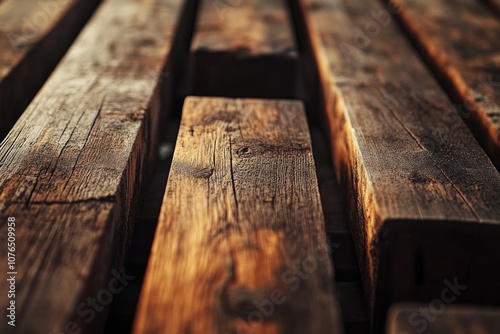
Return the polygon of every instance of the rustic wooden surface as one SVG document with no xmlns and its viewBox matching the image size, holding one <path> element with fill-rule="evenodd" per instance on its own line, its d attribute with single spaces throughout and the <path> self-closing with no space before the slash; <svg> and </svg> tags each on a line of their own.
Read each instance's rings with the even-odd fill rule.
<svg viewBox="0 0 500 334">
<path fill-rule="evenodd" d="M 25 0 L 8 0 L 0 3 L 0 140 L 4 138 L 22 112 L 28 105 L 66 51 L 100 1 L 101 0 L 51 1 Z"/>
<path fill-rule="evenodd" d="M 496 334 L 500 332 L 500 308 L 489 308 L 478 306 L 461 306 L 449 305 L 442 309 L 438 305 L 431 309 L 429 304 L 408 304 L 397 304 L 392 307 L 388 317 L 387 334 L 418 334 L 422 333 L 431 334 Z"/>
<path fill-rule="evenodd" d="M 103 3 L 43 88 L 0 146 L 0 230 L 6 231 L 7 217 L 15 216 L 18 223 L 16 232 L 18 243 L 16 252 L 18 260 L 16 305 L 18 311 L 15 333 L 40 333 L 59 332 L 73 328 L 72 320 L 92 333 L 98 332 L 99 318 L 105 311 L 95 312 L 96 320 L 86 313 L 91 306 L 77 307 L 81 301 L 98 296 L 100 289 L 108 287 L 113 268 L 119 272 L 141 183 L 151 164 L 155 151 L 159 113 L 165 111 L 162 97 L 168 96 L 168 78 L 162 78 L 163 69 L 167 66 L 167 56 L 173 54 L 172 44 L 176 26 L 180 21 L 185 2 L 178 0 L 141 1 L 137 0 L 108 0 Z M 0 291 L 0 305 L 3 310 L 7 307 L 6 282 L 2 280 Z M 0 332 L 7 333 L 12 329 L 4 320 L 0 324 Z M 0 258 L 6 259 L 7 247 L 1 247 Z M 2 246 L 5 240 L 5 234 L 1 234 Z"/>
<path fill-rule="evenodd" d="M 301 5 L 320 72 L 322 91 L 332 143 L 337 176 L 348 195 L 351 226 L 359 250 L 358 256 L 363 273 L 371 311 L 380 320 L 390 302 L 402 299 L 431 300 L 444 288 L 446 280 L 468 285 L 459 299 L 471 302 L 497 303 L 500 298 L 497 286 L 500 275 L 496 246 L 500 237 L 500 176 L 439 87 L 381 3 L 374 1 L 314 1 L 302 0 Z M 366 38 L 359 37 L 361 29 L 370 29 Z M 377 13 L 377 20 L 370 14 Z"/>
<path fill-rule="evenodd" d="M 293 33 L 293 29 L 284 0 L 251 0 L 241 1 L 201 0 L 191 49 L 192 57 L 193 94 L 200 95 L 244 97 L 279 97 L 290 98 L 295 97 L 297 81 L 297 47 Z"/>
<path fill-rule="evenodd" d="M 500 21 L 493 11 L 480 1 L 474 0 L 442 0 L 434 1 L 403 1 L 404 5 L 400 6 L 401 12 L 400 17 L 403 24 L 439 77 L 456 102 L 462 116 L 470 125 L 482 145 L 498 168 L 500 163 Z"/>
<path fill-rule="evenodd" d="M 301 102 L 277 100 L 206 98 L 189 97 L 185 103 L 181 125 L 156 234 L 135 324 L 135 333 L 221 333 L 232 332 L 273 333 L 341 333 L 341 321 L 332 289 L 333 275 L 327 249 L 324 222 L 314 169 L 314 164 L 306 119 Z"/>
</svg>

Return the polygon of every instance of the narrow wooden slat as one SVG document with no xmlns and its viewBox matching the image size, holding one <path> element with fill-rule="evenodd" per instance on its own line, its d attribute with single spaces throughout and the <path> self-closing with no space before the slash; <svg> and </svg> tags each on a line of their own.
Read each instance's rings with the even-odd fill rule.
<svg viewBox="0 0 500 334">
<path fill-rule="evenodd" d="M 341 322 L 332 290 L 333 276 L 325 240 L 324 222 L 314 169 L 314 164 L 306 119 L 301 102 L 278 100 L 235 99 L 189 97 L 185 103 L 179 135 L 166 189 L 162 210 L 135 322 L 135 333 L 341 333 Z"/>
<path fill-rule="evenodd" d="M 101 0 L 53 0 L 49 1 L 27 0 L 8 0 L 0 3 L 0 139 L 4 138 L 22 112 L 28 105 L 66 51 L 100 1 Z"/>
<path fill-rule="evenodd" d="M 118 275 L 129 235 L 140 186 L 154 159 L 159 113 L 165 108 L 169 82 L 162 76 L 162 71 L 176 65 L 165 60 L 177 51 L 172 46 L 183 11 L 193 7 L 193 3 L 179 0 L 107 0 L 102 5 L 43 88 L 0 146 L 0 230 L 7 231 L 7 217 L 16 216 L 17 256 L 16 333 L 76 332 L 80 328 L 92 333 L 99 332 L 100 319 L 106 313 L 102 306 L 110 303 L 109 294 L 126 285 L 112 278 Z M 8 302 L 5 283 L 1 283 L 0 307 L 6 309 Z M 6 333 L 12 328 L 4 320 L 0 324 L 0 332 Z M 0 258 L 6 259 L 7 247 L 1 247 Z M 5 244 L 6 235 L 2 231 L 1 244 Z M 95 299 L 97 307 L 89 305 Z"/>
<path fill-rule="evenodd" d="M 497 283 L 500 278 L 500 260 L 497 255 L 497 246 L 500 239 L 500 176 L 451 105 L 445 95 L 397 27 L 387 8 L 377 1 L 347 0 L 301 0 L 300 5 L 318 66 L 337 175 L 343 189 L 348 192 L 349 214 L 371 311 L 375 319 L 383 319 L 389 304 L 398 300 L 432 300 L 448 284 L 468 285 L 459 300 L 474 302 L 498 303 L 500 297 Z"/>
<path fill-rule="evenodd" d="M 478 0 L 398 1 L 401 21 L 447 89 L 452 95 L 463 118 L 469 123 L 475 134 L 497 167 L 500 169 L 500 21 L 493 11 Z"/>
<path fill-rule="evenodd" d="M 445 305 L 444 302 L 436 302 L 432 304 L 397 304 L 392 307 L 388 315 L 387 334 L 454 334 L 458 333 L 471 334 L 495 334 L 500 332 L 500 309 L 496 308 L 487 308 L 479 306 L 465 306 Z"/>
<path fill-rule="evenodd" d="M 257 0 L 241 1 L 201 0 L 200 7 L 191 49 L 192 57 L 191 61 L 193 86 L 193 94 L 200 95 L 244 97 L 275 97 L 290 98 L 295 97 L 297 78 L 297 48 L 293 35 L 293 31 L 287 9 L 284 0 Z"/>
</svg>

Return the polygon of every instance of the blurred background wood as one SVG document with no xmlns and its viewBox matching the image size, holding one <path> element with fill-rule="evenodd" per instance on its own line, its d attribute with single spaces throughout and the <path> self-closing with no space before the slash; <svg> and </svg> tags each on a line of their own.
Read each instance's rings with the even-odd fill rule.
<svg viewBox="0 0 500 334">
<path fill-rule="evenodd" d="M 297 95 L 298 67 L 298 52 L 292 24 L 285 0 L 241 0 L 237 1 L 201 0 L 191 48 L 191 66 L 193 86 L 192 94 L 213 96 L 293 98 Z"/>
<path fill-rule="evenodd" d="M 445 305 L 439 304 L 395 304 L 391 309 L 388 316 L 387 327 L 387 334 L 418 334 L 422 333 L 435 334 L 454 334 L 458 333 L 469 334 L 495 334 L 500 332 L 500 308 L 492 308 L 468 306 Z"/>
<path fill-rule="evenodd" d="M 406 1 L 402 2 L 400 17 L 402 24 L 436 75 L 438 79 L 453 99 L 460 115 L 468 123 L 476 137 L 497 167 L 500 167 L 500 95 L 498 91 L 500 87 L 500 44 L 498 43 L 500 34 L 500 21 L 497 15 L 485 6 L 481 6 L 477 0 Z"/>
<path fill-rule="evenodd" d="M 21 114 L 31 101 L 81 30 L 101 0 L 50 1 L 28 0 L 6 0 L 0 3 L 0 140 L 4 138 Z"/>
</svg>

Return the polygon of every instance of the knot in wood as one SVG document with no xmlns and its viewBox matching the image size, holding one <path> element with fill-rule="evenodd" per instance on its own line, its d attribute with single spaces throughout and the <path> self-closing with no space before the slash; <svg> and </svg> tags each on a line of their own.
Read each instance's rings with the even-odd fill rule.
<svg viewBox="0 0 500 334">
<path fill-rule="evenodd" d="M 242 157 L 249 156 L 251 151 L 250 148 L 245 146 L 246 147 L 243 147 L 239 148 L 236 152 L 238 156 Z"/>
</svg>

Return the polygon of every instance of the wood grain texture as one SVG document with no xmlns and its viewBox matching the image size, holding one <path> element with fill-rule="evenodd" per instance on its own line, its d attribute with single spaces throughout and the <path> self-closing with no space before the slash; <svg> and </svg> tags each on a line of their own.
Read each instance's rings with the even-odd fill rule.
<svg viewBox="0 0 500 334">
<path fill-rule="evenodd" d="M 480 142 L 496 166 L 500 167 L 500 21 L 493 11 L 478 0 L 398 1 L 401 20 L 404 26 L 453 98 L 461 115 L 471 127 Z"/>
<path fill-rule="evenodd" d="M 292 98 L 296 96 L 298 55 L 292 27 L 287 8 L 284 0 L 259 0 L 239 1 L 201 0 L 191 50 L 191 68 L 193 84 L 193 94 L 200 95 L 242 97 L 269 97 Z"/>
<path fill-rule="evenodd" d="M 17 220 L 17 249 L 18 265 L 16 306 L 18 311 L 15 333 L 44 333 L 64 331 L 70 319 L 91 334 L 99 332 L 99 318 L 105 311 L 95 312 L 95 320 L 88 313 L 90 306 L 79 307 L 79 303 L 95 297 L 101 289 L 108 286 L 112 269 L 120 270 L 130 231 L 140 187 L 154 159 L 159 115 L 160 111 L 165 112 L 168 80 L 160 79 L 165 68 L 175 65 L 166 60 L 176 51 L 171 46 L 185 5 L 193 7 L 192 3 L 179 0 L 108 0 L 103 3 L 51 77 L 0 146 L 0 230 L 6 232 L 7 216 L 15 216 Z M 6 282 L 3 278 L 0 287 L 0 306 L 5 309 L 7 304 Z M 0 324 L 0 332 L 7 333 L 12 329 L 3 320 Z M 0 258 L 5 259 L 7 248 L 1 247 Z M 7 236 L 2 232 L 1 245 Z"/>
<path fill-rule="evenodd" d="M 40 88 L 71 44 L 100 1 L 101 0 L 52 0 L 48 1 L 28 0 L 10 0 L 0 3 L 0 139 L 3 139 Z"/>
<path fill-rule="evenodd" d="M 392 307 L 388 317 L 388 322 L 386 334 L 418 334 L 422 333 L 431 334 L 495 334 L 500 332 L 500 308 L 489 308 L 478 306 L 463 306 L 447 305 L 444 309 L 438 304 L 434 305 L 424 304 L 405 304 L 397 304 Z"/>
<path fill-rule="evenodd" d="M 469 287 L 460 297 L 461 301 L 497 303 L 500 299 L 497 283 L 500 276 L 497 246 L 500 235 L 500 176 L 457 113 L 452 109 L 448 99 L 422 63 L 385 8 L 378 1 L 304 0 L 299 2 L 318 66 L 324 102 L 338 181 L 347 192 L 351 227 L 358 247 L 358 256 L 369 301 L 369 307 L 375 319 L 383 319 L 389 304 L 400 299 L 430 301 L 442 291 L 445 280 L 456 280 Z"/>
<path fill-rule="evenodd" d="M 306 119 L 302 104 L 294 101 L 210 98 L 189 97 L 185 103 L 182 120 L 159 222 L 135 323 L 135 333 L 341 333 L 341 322 L 332 288 L 333 273 L 327 249 L 324 222 L 314 169 L 314 164 Z"/>
</svg>

